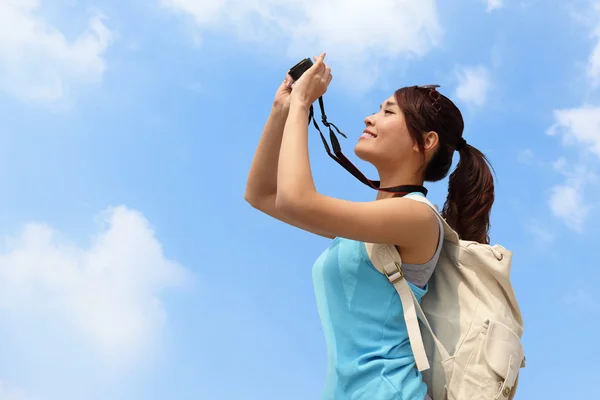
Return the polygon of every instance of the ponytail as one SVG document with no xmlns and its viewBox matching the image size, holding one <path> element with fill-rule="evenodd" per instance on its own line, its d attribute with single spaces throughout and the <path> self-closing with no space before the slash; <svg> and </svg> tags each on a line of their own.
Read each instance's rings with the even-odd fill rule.
<svg viewBox="0 0 600 400">
<path fill-rule="evenodd" d="M 491 242 L 488 234 L 490 226 L 490 214 L 494 199 L 494 182 L 491 164 L 485 155 L 473 146 L 466 144 L 459 151 L 460 159 L 456 168 L 449 177 L 448 195 L 442 211 L 443 216 L 451 227 L 456 231 L 461 239 L 486 244 Z"/>
<path fill-rule="evenodd" d="M 413 86 L 399 89 L 394 94 L 396 101 L 403 113 L 408 131 L 422 153 L 425 154 L 423 133 L 435 131 L 439 138 L 439 147 L 425 167 L 423 174 L 423 181 L 436 182 L 445 178 L 450 170 L 455 151 L 459 153 L 460 159 L 456 168 L 449 177 L 448 195 L 441 214 L 462 239 L 489 245 L 490 214 L 494 198 L 494 182 L 491 165 L 483 153 L 466 143 L 463 137 L 464 123 L 461 112 L 451 100 L 437 92 L 435 88 Z"/>
</svg>

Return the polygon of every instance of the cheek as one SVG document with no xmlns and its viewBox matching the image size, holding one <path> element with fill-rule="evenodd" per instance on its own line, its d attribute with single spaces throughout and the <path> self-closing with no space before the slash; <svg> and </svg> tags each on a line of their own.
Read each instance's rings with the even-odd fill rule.
<svg viewBox="0 0 600 400">
<path fill-rule="evenodd" d="M 384 135 L 383 135 L 386 143 L 386 147 L 396 152 L 400 151 L 404 151 L 412 149 L 413 145 L 413 140 L 409 133 L 401 124 L 397 123 L 390 123 L 385 126 Z"/>
</svg>

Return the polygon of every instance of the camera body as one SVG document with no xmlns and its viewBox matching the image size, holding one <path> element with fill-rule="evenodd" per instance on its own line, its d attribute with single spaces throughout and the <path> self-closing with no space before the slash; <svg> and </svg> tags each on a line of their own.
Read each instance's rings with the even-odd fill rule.
<svg viewBox="0 0 600 400">
<path fill-rule="evenodd" d="M 299 62 L 294 66 L 290 69 L 288 73 L 293 80 L 294 82 L 298 80 L 302 75 L 305 71 L 306 71 L 313 65 L 313 61 L 309 58 L 305 58 Z"/>
</svg>

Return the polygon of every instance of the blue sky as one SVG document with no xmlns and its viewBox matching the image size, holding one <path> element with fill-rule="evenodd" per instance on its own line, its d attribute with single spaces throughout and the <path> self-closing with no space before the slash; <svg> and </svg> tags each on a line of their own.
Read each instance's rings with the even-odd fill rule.
<svg viewBox="0 0 600 400">
<path fill-rule="evenodd" d="M 393 3 L 388 1 L 296 0 L 213 1 L 187 0 L 124 1 L 22 0 L 0 3 L 0 229 L 0 400 L 237 399 L 312 399 L 320 396 L 325 373 L 325 346 L 313 295 L 310 267 L 329 242 L 283 224 L 257 212 L 244 202 L 243 195 L 249 165 L 276 89 L 288 68 L 302 58 L 325 51 L 335 77 L 325 98 L 329 119 L 350 136 L 341 145 L 354 161 L 352 148 L 363 128 L 363 119 L 399 86 L 435 83 L 464 111 L 466 140 L 489 155 L 498 176 L 496 199 L 492 216 L 492 240 L 514 251 L 512 278 L 525 320 L 524 346 L 529 366 L 523 371 L 517 398 L 590 398 L 598 373 L 596 340 L 600 302 L 595 286 L 600 276 L 596 259 L 600 197 L 598 182 L 600 147 L 600 3 L 596 0 L 560 1 L 466 0 L 447 2 L 415 0 Z M 325 194 L 358 201 L 369 201 L 376 195 L 327 157 L 315 132 L 311 131 L 311 162 L 318 190 Z M 428 185 L 431 200 L 443 204 L 447 181 Z M 360 168 L 374 177 L 374 168 L 359 162 Z"/>
</svg>

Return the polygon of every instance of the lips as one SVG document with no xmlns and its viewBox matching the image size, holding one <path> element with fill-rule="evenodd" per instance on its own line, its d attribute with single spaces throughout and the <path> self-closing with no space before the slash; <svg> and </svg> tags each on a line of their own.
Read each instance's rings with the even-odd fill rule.
<svg viewBox="0 0 600 400">
<path fill-rule="evenodd" d="M 377 137 L 377 135 L 376 135 L 370 131 L 369 130 L 365 130 L 361 136 L 363 138 L 368 138 L 372 139 Z"/>
</svg>

